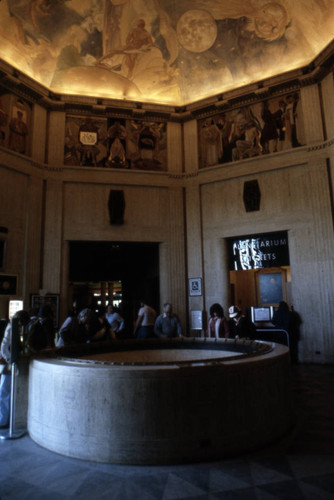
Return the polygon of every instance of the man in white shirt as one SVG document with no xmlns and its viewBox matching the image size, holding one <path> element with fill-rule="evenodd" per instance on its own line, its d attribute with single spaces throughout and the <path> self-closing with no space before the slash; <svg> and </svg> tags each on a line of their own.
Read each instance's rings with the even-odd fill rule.
<svg viewBox="0 0 334 500">
<path fill-rule="evenodd" d="M 146 304 L 145 304 L 144 300 L 140 302 L 140 307 L 134 330 L 134 335 L 139 339 L 149 338 L 154 336 L 154 328 L 156 313 L 154 309 Z"/>
<path fill-rule="evenodd" d="M 105 316 L 111 327 L 113 331 L 116 335 L 124 330 L 124 321 L 123 317 L 119 314 L 115 307 L 111 306 L 113 305 L 108 305 L 106 316 Z"/>
</svg>

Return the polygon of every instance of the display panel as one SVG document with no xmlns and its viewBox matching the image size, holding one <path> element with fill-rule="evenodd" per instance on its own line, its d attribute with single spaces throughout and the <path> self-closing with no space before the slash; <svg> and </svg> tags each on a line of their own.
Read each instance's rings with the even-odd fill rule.
<svg viewBox="0 0 334 500">
<path fill-rule="evenodd" d="M 254 323 L 265 322 L 270 322 L 273 316 L 273 307 L 252 307 L 251 310 L 251 314 L 252 320 Z"/>
</svg>

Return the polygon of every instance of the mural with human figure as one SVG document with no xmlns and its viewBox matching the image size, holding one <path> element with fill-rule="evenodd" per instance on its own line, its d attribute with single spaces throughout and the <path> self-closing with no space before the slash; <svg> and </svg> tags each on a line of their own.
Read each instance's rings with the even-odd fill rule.
<svg viewBox="0 0 334 500">
<path fill-rule="evenodd" d="M 131 120 L 107 118 L 73 116 L 69 115 L 66 120 L 66 126 L 64 156 L 64 164 L 68 165 L 148 170 L 161 171 L 167 170 L 167 125 L 163 122 Z"/>
<path fill-rule="evenodd" d="M 180 106 L 309 64 L 333 39 L 334 0 L 181 0 L 177 1 L 163 0 L 0 0 L 0 57 L 7 62 L 53 91 L 170 104 Z"/>
<path fill-rule="evenodd" d="M 12 94 L 5 93 L 0 96 L 0 145 L 8 148 L 18 153 L 29 156 L 31 153 L 31 116 L 32 112 L 30 103 Z"/>
<path fill-rule="evenodd" d="M 253 105 L 234 110 L 228 111 L 198 121 L 199 139 L 199 156 L 200 169 L 215 165 L 280 151 L 305 145 L 303 121 L 303 115 L 299 92 L 281 97 L 263 101 Z"/>
</svg>

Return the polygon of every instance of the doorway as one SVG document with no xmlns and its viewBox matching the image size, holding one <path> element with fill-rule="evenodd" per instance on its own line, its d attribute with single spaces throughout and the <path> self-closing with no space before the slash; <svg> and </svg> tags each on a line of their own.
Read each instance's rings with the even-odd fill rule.
<svg viewBox="0 0 334 500">
<path fill-rule="evenodd" d="M 158 311 L 160 304 L 159 261 L 159 243 L 125 242 L 104 242 L 70 241 L 69 246 L 69 262 L 68 309 L 77 312 L 86 307 L 97 308 L 101 305 L 107 305 L 111 302 L 119 308 L 122 315 L 126 321 L 127 327 L 131 330 L 138 311 L 138 302 L 142 299 Z"/>
<path fill-rule="evenodd" d="M 271 306 L 277 307 L 280 301 L 283 300 L 291 304 L 291 275 L 289 266 L 283 266 L 278 268 L 272 268 L 249 270 L 230 271 L 230 291 L 232 303 L 240 307 L 243 311 L 247 311 L 250 307 Z"/>
<path fill-rule="evenodd" d="M 272 233 L 265 233 L 239 236 L 227 239 L 227 243 L 229 259 L 230 281 L 230 293 L 232 302 L 244 311 L 253 306 L 278 306 L 279 302 L 283 300 L 291 304 L 291 279 L 289 255 L 288 231 L 279 231 Z"/>
</svg>

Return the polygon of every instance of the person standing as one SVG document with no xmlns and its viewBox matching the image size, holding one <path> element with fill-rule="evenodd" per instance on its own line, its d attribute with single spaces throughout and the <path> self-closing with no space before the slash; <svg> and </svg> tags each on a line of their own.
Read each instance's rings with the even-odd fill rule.
<svg viewBox="0 0 334 500">
<path fill-rule="evenodd" d="M 291 312 L 288 305 L 285 301 L 284 302 L 283 300 L 279 302 L 279 306 L 278 308 L 274 313 L 272 320 L 273 325 L 277 328 L 282 329 L 288 332 L 289 332 L 291 320 Z"/>
<path fill-rule="evenodd" d="M 116 339 L 124 330 L 124 318 L 120 315 L 118 311 L 113 305 L 109 304 L 107 310 L 106 316 L 105 316 L 107 321 L 108 321 L 113 331 L 116 335 Z"/>
<path fill-rule="evenodd" d="M 65 320 L 60 329 L 58 334 L 57 347 L 61 347 L 65 345 L 69 345 L 89 342 L 97 340 L 105 332 L 101 333 L 101 324 L 98 320 L 97 314 L 92 310 L 88 308 L 85 308 L 79 312 L 78 316 L 70 316 Z"/>
<path fill-rule="evenodd" d="M 223 308 L 220 304 L 216 303 L 211 306 L 209 311 L 210 315 L 210 319 L 209 319 L 207 332 L 206 336 L 214 338 L 229 338 L 230 334 L 228 322 L 226 317 L 225 317 Z"/>
<path fill-rule="evenodd" d="M 170 303 L 165 303 L 163 307 L 163 313 L 158 316 L 155 322 L 154 329 L 154 333 L 157 337 L 161 338 L 172 337 L 182 337 L 182 328 L 178 316 L 173 313 L 172 306 Z"/>
<path fill-rule="evenodd" d="M 254 339 L 256 338 L 256 328 L 254 324 L 247 316 L 243 315 L 241 309 L 236 306 L 232 306 L 229 308 L 230 326 L 231 336 L 237 339 L 241 338 Z"/>
<path fill-rule="evenodd" d="M 139 339 L 143 339 L 153 337 L 154 333 L 154 327 L 156 316 L 156 311 L 151 307 L 147 305 L 144 301 L 140 301 L 140 307 L 134 329 L 134 335 Z"/>
<path fill-rule="evenodd" d="M 32 308 L 30 311 L 30 320 L 25 329 L 24 350 L 25 354 L 33 354 L 38 351 L 50 347 L 48 344 L 47 334 L 44 329 L 39 317 L 38 316 L 38 309 Z"/>
<path fill-rule="evenodd" d="M 1 357 L 5 360 L 6 364 L 5 368 L 1 375 L 0 384 L 0 428 L 4 428 L 8 427 L 10 414 L 11 383 L 11 355 L 12 333 L 12 321 L 7 325 L 1 345 Z M 18 326 L 21 331 L 20 336 L 24 339 L 24 329 L 31 319 L 27 311 L 21 310 L 16 312 L 12 319 L 18 319 Z"/>
<path fill-rule="evenodd" d="M 94 340 L 101 341 L 105 341 L 114 340 L 116 339 L 116 335 L 106 317 L 106 312 L 107 310 L 105 306 L 100 306 L 97 312 L 97 317 L 99 324 L 99 328 L 98 332 L 94 335 Z"/>
<path fill-rule="evenodd" d="M 55 334 L 54 317 L 52 308 L 49 304 L 45 304 L 40 307 L 38 314 L 39 320 L 42 327 L 44 331 L 47 343 L 47 347 L 53 348 L 55 345 Z"/>
</svg>

